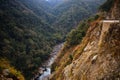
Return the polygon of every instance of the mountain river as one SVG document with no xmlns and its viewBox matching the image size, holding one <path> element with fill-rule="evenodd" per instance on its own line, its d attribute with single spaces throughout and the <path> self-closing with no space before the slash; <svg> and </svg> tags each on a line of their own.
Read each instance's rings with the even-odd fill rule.
<svg viewBox="0 0 120 80">
<path fill-rule="evenodd" d="M 56 45 L 53 49 L 53 50 L 50 55 L 50 57 L 44 64 L 43 62 L 44 67 L 40 67 L 39 70 L 39 76 L 37 76 L 37 78 L 33 80 L 49 80 L 49 76 L 51 75 L 51 66 L 55 59 L 56 59 L 57 55 L 62 48 L 63 44 L 63 43 Z"/>
</svg>

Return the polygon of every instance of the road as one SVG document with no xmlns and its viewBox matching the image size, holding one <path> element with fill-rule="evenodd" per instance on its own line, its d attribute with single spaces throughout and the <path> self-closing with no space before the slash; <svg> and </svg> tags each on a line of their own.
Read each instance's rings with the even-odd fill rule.
<svg viewBox="0 0 120 80">
<path fill-rule="evenodd" d="M 100 22 L 107 23 L 119 23 L 120 21 L 118 20 L 103 20 Z"/>
</svg>

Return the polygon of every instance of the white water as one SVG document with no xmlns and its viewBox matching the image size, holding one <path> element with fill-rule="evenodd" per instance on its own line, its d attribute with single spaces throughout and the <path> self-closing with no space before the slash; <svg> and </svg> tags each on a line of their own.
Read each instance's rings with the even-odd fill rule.
<svg viewBox="0 0 120 80">
<path fill-rule="evenodd" d="M 46 67 L 46 72 L 45 70 L 41 76 L 40 75 L 38 80 L 49 80 L 49 76 L 51 75 L 51 68 L 50 68 L 56 58 L 57 55 L 61 49 L 63 45 L 63 42 L 62 44 L 56 45 L 53 49 L 52 54 L 51 52 L 51 56 L 48 61 L 47 60 L 44 64 Z"/>
<path fill-rule="evenodd" d="M 49 68 L 48 67 L 46 71 L 44 71 L 44 72 L 39 78 L 39 80 L 48 80 L 51 73 L 51 69 Z"/>
</svg>

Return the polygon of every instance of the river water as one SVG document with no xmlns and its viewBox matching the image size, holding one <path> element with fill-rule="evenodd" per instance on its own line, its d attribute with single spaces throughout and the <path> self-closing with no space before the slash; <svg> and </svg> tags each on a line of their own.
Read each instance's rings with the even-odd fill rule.
<svg viewBox="0 0 120 80">
<path fill-rule="evenodd" d="M 55 59 L 56 59 L 57 55 L 62 48 L 63 44 L 63 43 L 56 45 L 53 49 L 53 50 L 50 55 L 50 58 L 44 63 L 42 64 L 46 67 L 40 67 L 40 71 L 42 69 L 43 72 L 42 73 L 37 80 L 49 80 L 49 76 L 51 75 L 51 66 Z"/>
</svg>

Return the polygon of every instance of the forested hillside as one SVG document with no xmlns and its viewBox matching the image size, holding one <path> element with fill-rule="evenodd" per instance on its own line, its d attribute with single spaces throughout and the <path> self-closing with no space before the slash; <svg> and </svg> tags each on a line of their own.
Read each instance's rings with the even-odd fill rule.
<svg viewBox="0 0 120 80">
<path fill-rule="evenodd" d="M 50 80 L 115 80 L 120 79 L 120 37 L 120 0 L 107 0 L 104 4 L 100 6 L 99 11 L 100 9 L 99 14 L 84 21 L 79 24 L 77 28 L 71 31 L 67 37 L 64 47 L 60 52 L 52 66 L 52 70 L 53 72 L 50 78 Z M 86 31 L 87 29 L 87 33 Z"/>
<path fill-rule="evenodd" d="M 23 74 L 26 80 L 32 79 L 31 78 L 35 75 L 33 75 L 36 71 L 39 66 L 41 66 L 43 61 L 47 60 L 54 45 L 63 41 L 64 41 L 63 37 L 67 36 L 65 34 L 67 33 L 79 23 L 79 21 L 84 19 L 95 13 L 97 11 L 97 7 L 104 1 L 98 0 L 99 1 L 89 0 L 79 0 L 73 0 L 75 1 L 69 0 L 63 1 L 57 0 L 59 1 L 54 2 L 54 4 L 44 0 L 0 0 L 0 62 L 4 61 L 4 62 L 0 64 L 1 65 L 5 63 L 5 64 L 9 64 L 8 67 L 2 66 L 0 66 L 0 75 L 1 75 L 5 77 L 7 76 L 2 75 L 2 71 L 7 68 L 13 66 L 15 67 L 11 69 L 16 71 L 14 72 L 20 71 L 19 75 Z M 17 75 L 13 72 L 11 77 L 10 75 L 12 74 L 8 74 L 9 77 L 12 78 Z M 19 77 L 14 77 L 17 78 Z"/>
<path fill-rule="evenodd" d="M 51 48 L 55 43 L 53 39 L 52 39 L 54 31 L 53 29 L 39 18 L 35 13 L 20 2 L 21 1 L 15 0 L 1 0 L 0 3 L 0 57 L 5 58 L 7 58 L 13 66 L 22 72 L 27 78 L 32 77 L 32 72 L 40 66 L 42 62 L 43 61 L 47 59 L 52 48 Z"/>
<path fill-rule="evenodd" d="M 53 9 L 54 12 L 52 13 L 57 16 L 58 16 L 57 19 L 53 24 L 54 28 L 55 27 L 57 26 L 57 30 L 60 31 L 61 34 L 63 35 L 69 32 L 70 32 L 70 30 L 74 28 L 78 25 L 80 21 L 85 19 L 93 15 L 95 15 L 96 11 L 97 13 L 98 7 L 106 0 L 65 0 L 65 2 L 62 2 L 64 3 L 58 5 L 54 8 Z"/>
<path fill-rule="evenodd" d="M 89 17 L 89 16 L 94 15 L 99 7 L 105 0 L 96 0 L 98 1 L 92 0 L 47 0 L 49 1 L 41 0 L 28 0 L 30 1 L 26 0 L 19 0 L 23 3 L 34 12 L 38 16 L 44 21 L 52 26 L 52 28 L 53 28 L 58 32 L 59 30 L 60 35 L 64 35 L 70 31 L 70 30 L 74 28 L 79 24 L 80 20 L 82 20 Z"/>
</svg>

